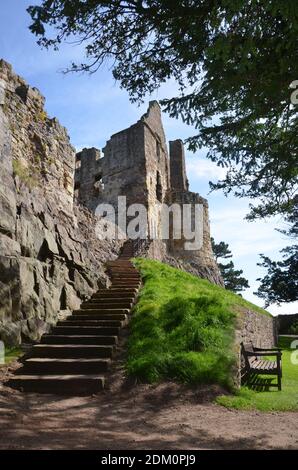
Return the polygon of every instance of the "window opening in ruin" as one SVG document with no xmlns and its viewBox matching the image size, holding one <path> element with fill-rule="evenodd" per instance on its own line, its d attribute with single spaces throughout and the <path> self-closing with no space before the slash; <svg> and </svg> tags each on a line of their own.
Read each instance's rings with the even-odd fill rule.
<svg viewBox="0 0 298 470">
<path fill-rule="evenodd" d="M 160 147 L 160 143 L 156 140 L 156 151 L 157 159 L 159 162 L 160 158 L 160 155 L 161 151 Z"/>
<path fill-rule="evenodd" d="M 74 189 L 74 197 L 77 198 L 79 197 L 80 183 L 81 182 L 75 182 Z"/>
<path fill-rule="evenodd" d="M 102 176 L 101 174 L 97 174 L 95 177 L 94 182 L 94 189 L 97 193 L 103 190 L 104 190 L 104 183 L 102 181 Z"/>
<path fill-rule="evenodd" d="M 63 287 L 61 292 L 60 299 L 60 310 L 66 310 L 67 306 L 67 297 L 65 287 Z"/>
<path fill-rule="evenodd" d="M 81 160 L 79 159 L 77 159 L 75 163 L 75 169 L 80 169 L 81 167 Z"/>
<path fill-rule="evenodd" d="M 156 197 L 160 203 L 161 201 L 162 203 L 162 187 L 160 174 L 161 173 L 157 172 L 156 187 Z"/>
</svg>

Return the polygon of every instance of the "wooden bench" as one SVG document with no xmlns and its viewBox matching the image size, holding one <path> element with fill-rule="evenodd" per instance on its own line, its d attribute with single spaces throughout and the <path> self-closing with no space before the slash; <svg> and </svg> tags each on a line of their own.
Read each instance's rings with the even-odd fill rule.
<svg viewBox="0 0 298 470">
<path fill-rule="evenodd" d="M 260 348 L 254 347 L 252 343 L 246 343 L 248 344 L 241 343 L 241 352 L 244 359 L 244 365 L 245 375 L 247 378 L 246 384 L 251 385 L 255 385 L 250 379 L 257 375 L 277 375 L 277 384 L 270 384 L 270 386 L 278 387 L 278 390 L 281 390 L 282 366 L 281 361 L 282 351 L 278 348 L 270 349 Z M 265 358 L 268 356 L 275 356 L 277 360 L 272 361 Z"/>
</svg>

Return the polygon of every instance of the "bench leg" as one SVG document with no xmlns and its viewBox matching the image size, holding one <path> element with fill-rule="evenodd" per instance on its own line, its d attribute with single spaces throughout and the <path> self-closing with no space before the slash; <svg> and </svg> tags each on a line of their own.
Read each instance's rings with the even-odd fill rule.
<svg viewBox="0 0 298 470">
<path fill-rule="evenodd" d="M 278 390 L 281 391 L 281 386 L 282 370 L 281 357 L 277 357 L 277 367 L 278 383 Z"/>
<path fill-rule="evenodd" d="M 278 375 L 278 390 L 281 391 L 281 377 L 282 376 Z"/>
</svg>

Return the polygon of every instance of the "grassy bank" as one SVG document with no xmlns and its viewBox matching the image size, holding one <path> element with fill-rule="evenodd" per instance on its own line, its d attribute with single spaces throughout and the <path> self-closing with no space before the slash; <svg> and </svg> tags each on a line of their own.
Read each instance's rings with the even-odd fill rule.
<svg viewBox="0 0 298 470">
<path fill-rule="evenodd" d="M 256 307 L 244 300 L 239 296 L 212 284 L 206 280 L 201 279 L 154 260 L 138 259 L 134 262 L 142 274 L 144 285 L 132 318 L 128 352 L 127 369 L 129 374 L 147 382 L 155 382 L 165 379 L 171 379 L 187 383 L 217 383 L 228 387 L 232 385 L 231 370 L 235 360 L 233 352 L 233 342 L 235 311 L 242 305 L 266 315 L 263 310 Z"/>
<path fill-rule="evenodd" d="M 243 386 L 236 396 L 224 396 L 218 397 L 217 402 L 225 407 L 237 409 L 257 409 L 261 411 L 291 411 L 298 410 L 298 364 L 293 364 L 291 360 L 291 356 L 294 350 L 291 348 L 291 344 L 294 338 L 280 338 L 279 345 L 283 349 L 282 360 L 282 369 L 283 373 L 282 384 L 282 391 L 278 391 L 274 388 L 270 388 L 269 391 L 256 391 Z M 276 382 L 276 376 L 272 379 Z"/>
</svg>

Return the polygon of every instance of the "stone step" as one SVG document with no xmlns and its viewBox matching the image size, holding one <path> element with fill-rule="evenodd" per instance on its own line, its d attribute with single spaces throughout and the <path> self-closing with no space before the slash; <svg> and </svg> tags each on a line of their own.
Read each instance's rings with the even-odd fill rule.
<svg viewBox="0 0 298 470">
<path fill-rule="evenodd" d="M 139 271 L 134 268 L 135 267 L 121 266 L 110 266 L 109 268 L 108 266 L 108 271 L 112 273 L 126 274 L 127 273 L 129 274 L 140 275 Z"/>
<path fill-rule="evenodd" d="M 78 310 L 74 310 L 71 315 L 70 315 L 65 319 L 66 321 L 71 319 L 74 317 L 85 315 L 100 315 L 100 320 L 126 320 L 128 313 L 129 315 L 129 310 L 125 310 L 124 309 L 125 313 L 118 313 L 118 309 L 108 311 L 110 312 L 108 313 L 103 313 L 101 309 L 99 308 L 83 308 L 85 309 Z"/>
<path fill-rule="evenodd" d="M 140 275 L 138 272 L 131 270 L 132 271 L 128 271 L 125 269 L 110 269 L 109 272 L 110 275 L 113 276 L 120 276 L 125 277 L 123 276 L 132 277 L 140 277 Z"/>
<path fill-rule="evenodd" d="M 65 320 L 57 322 L 57 326 L 89 326 L 108 327 L 121 327 L 124 323 L 120 320 L 103 320 L 93 319 L 89 320 L 84 317 L 82 320 L 78 320 L 74 318 L 73 320 Z"/>
<path fill-rule="evenodd" d="M 28 375 L 32 374 L 49 375 L 63 374 L 67 375 L 72 374 L 97 374 L 100 372 L 106 372 L 112 363 L 110 358 L 61 358 L 31 358 L 26 360 L 24 366 L 20 371 L 20 375 Z"/>
<path fill-rule="evenodd" d="M 140 285 L 140 284 L 138 281 L 137 283 L 129 281 L 115 281 L 112 283 L 112 287 L 117 288 L 125 287 L 129 287 L 139 289 Z"/>
<path fill-rule="evenodd" d="M 13 388 L 16 388 L 23 391 L 45 393 L 54 393 L 62 395 L 90 395 L 104 389 L 105 378 L 96 374 L 97 375 L 19 375 L 15 375 L 7 384 Z"/>
<path fill-rule="evenodd" d="M 131 279 L 136 280 L 140 280 L 141 278 L 142 277 L 138 274 L 134 273 L 116 273 L 112 272 L 111 274 L 111 278 L 114 279 L 129 280 Z"/>
<path fill-rule="evenodd" d="M 112 302 L 112 298 L 110 301 L 103 302 L 99 302 L 95 300 L 82 303 L 81 306 L 81 310 L 84 309 L 126 309 L 130 310 L 132 306 L 133 303 L 131 301 L 123 299 L 121 303 L 117 303 Z"/>
<path fill-rule="evenodd" d="M 111 279 L 128 280 L 141 280 L 141 277 L 134 274 L 118 273 L 111 273 L 110 276 Z"/>
<path fill-rule="evenodd" d="M 136 270 L 132 269 L 122 268 L 118 267 L 116 268 L 109 268 L 108 271 L 109 273 L 113 275 L 113 274 L 122 275 L 131 275 L 140 276 L 140 275 Z"/>
<path fill-rule="evenodd" d="M 122 263 L 123 264 L 112 265 L 108 265 L 107 268 L 108 272 L 119 271 L 119 272 L 128 271 L 136 272 L 138 273 L 139 271 L 135 269 L 131 262 L 127 262 L 126 264 Z"/>
<path fill-rule="evenodd" d="M 65 318 L 65 321 L 71 321 L 88 319 L 93 320 L 118 320 L 123 321 L 127 320 L 127 316 L 129 312 L 118 314 L 120 313 L 114 313 L 112 310 L 109 314 L 103 313 L 98 309 L 94 308 L 96 309 L 83 309 L 78 311 L 74 311 L 73 314 Z"/>
<path fill-rule="evenodd" d="M 133 296 L 130 294 L 124 294 L 124 297 L 120 296 L 118 297 L 114 295 L 116 294 L 110 294 L 110 296 L 106 296 L 106 295 L 98 297 L 93 297 L 87 302 L 97 303 L 101 304 L 107 302 L 117 303 L 118 304 L 124 301 L 133 303 L 134 299 L 135 301 L 135 296 Z"/>
<path fill-rule="evenodd" d="M 111 336 L 95 335 L 60 335 L 46 334 L 42 336 L 41 341 L 42 344 L 81 344 L 104 345 L 116 345 L 118 342 L 118 337 L 110 335 Z"/>
<path fill-rule="evenodd" d="M 102 310 L 101 312 L 102 306 L 105 310 L 106 308 L 106 304 L 103 304 L 95 300 L 93 301 L 88 303 L 81 306 L 80 312 L 84 312 L 87 310 L 98 310 L 102 315 Z M 134 304 L 134 302 L 130 301 L 128 302 L 127 302 L 123 305 L 119 303 L 111 303 L 111 310 L 110 314 L 114 314 L 113 310 L 119 310 L 119 307 L 124 307 L 124 310 L 126 310 L 130 311 L 132 308 Z"/>
<path fill-rule="evenodd" d="M 114 303 L 118 305 L 117 307 L 118 309 L 120 304 L 121 306 L 121 302 L 127 303 L 132 302 L 133 302 L 135 298 L 136 297 L 131 294 L 122 297 L 121 294 L 112 294 L 114 295 L 106 296 L 102 296 L 92 297 L 89 299 L 85 301 L 83 301 L 81 305 L 85 304 L 86 303 L 93 303 L 95 302 L 103 304 L 108 304 L 106 308 L 110 308 L 109 304 Z"/>
<path fill-rule="evenodd" d="M 131 261 L 122 260 L 120 259 L 115 259 L 117 260 L 109 261 L 105 264 L 109 267 L 110 266 L 125 266 L 134 267 L 136 269 Z"/>
<path fill-rule="evenodd" d="M 111 314 L 128 314 L 130 310 L 131 309 L 125 308 L 108 308 L 100 306 L 92 306 L 92 308 L 87 308 L 87 307 L 76 310 L 73 311 L 74 314 L 84 314 L 85 311 L 88 310 L 88 313 L 92 313 Z"/>
<path fill-rule="evenodd" d="M 126 287 L 124 286 L 125 287 L 121 287 L 121 288 L 123 292 L 136 291 L 136 288 L 134 287 L 128 287 L 130 286 Z M 108 291 L 108 292 L 112 292 L 117 289 L 115 288 L 117 287 L 113 287 L 111 283 L 111 286 Z M 101 292 L 99 291 L 98 291 L 99 293 Z"/>
<path fill-rule="evenodd" d="M 118 336 L 120 329 L 119 327 L 114 327 L 86 326 L 85 323 L 83 327 L 82 325 L 76 326 L 71 322 L 71 326 L 55 326 L 52 330 L 52 334 L 57 335 L 81 335 L 104 336 Z"/>
<path fill-rule="evenodd" d="M 127 289 L 119 288 L 121 289 L 112 288 L 106 291 L 100 291 L 93 294 L 92 298 L 109 298 L 115 296 L 120 296 L 123 298 L 127 298 L 131 297 L 135 298 L 137 291 L 136 289 Z"/>
<path fill-rule="evenodd" d="M 47 358 L 95 358 L 93 357 L 101 358 L 105 358 L 112 357 L 114 350 L 114 345 L 76 345 L 78 344 L 70 345 L 71 344 L 63 345 L 43 344 L 39 344 L 34 346 L 30 352 L 30 357 Z"/>
<path fill-rule="evenodd" d="M 93 312 L 93 310 L 80 310 L 72 313 L 74 314 L 69 316 L 64 320 L 68 321 L 85 320 L 115 320 L 126 321 L 128 317 L 127 316 L 126 314 L 116 314 L 112 313 L 108 314 L 103 314 L 99 311 L 95 311 L 97 313 L 91 313 L 89 312 Z"/>
</svg>

